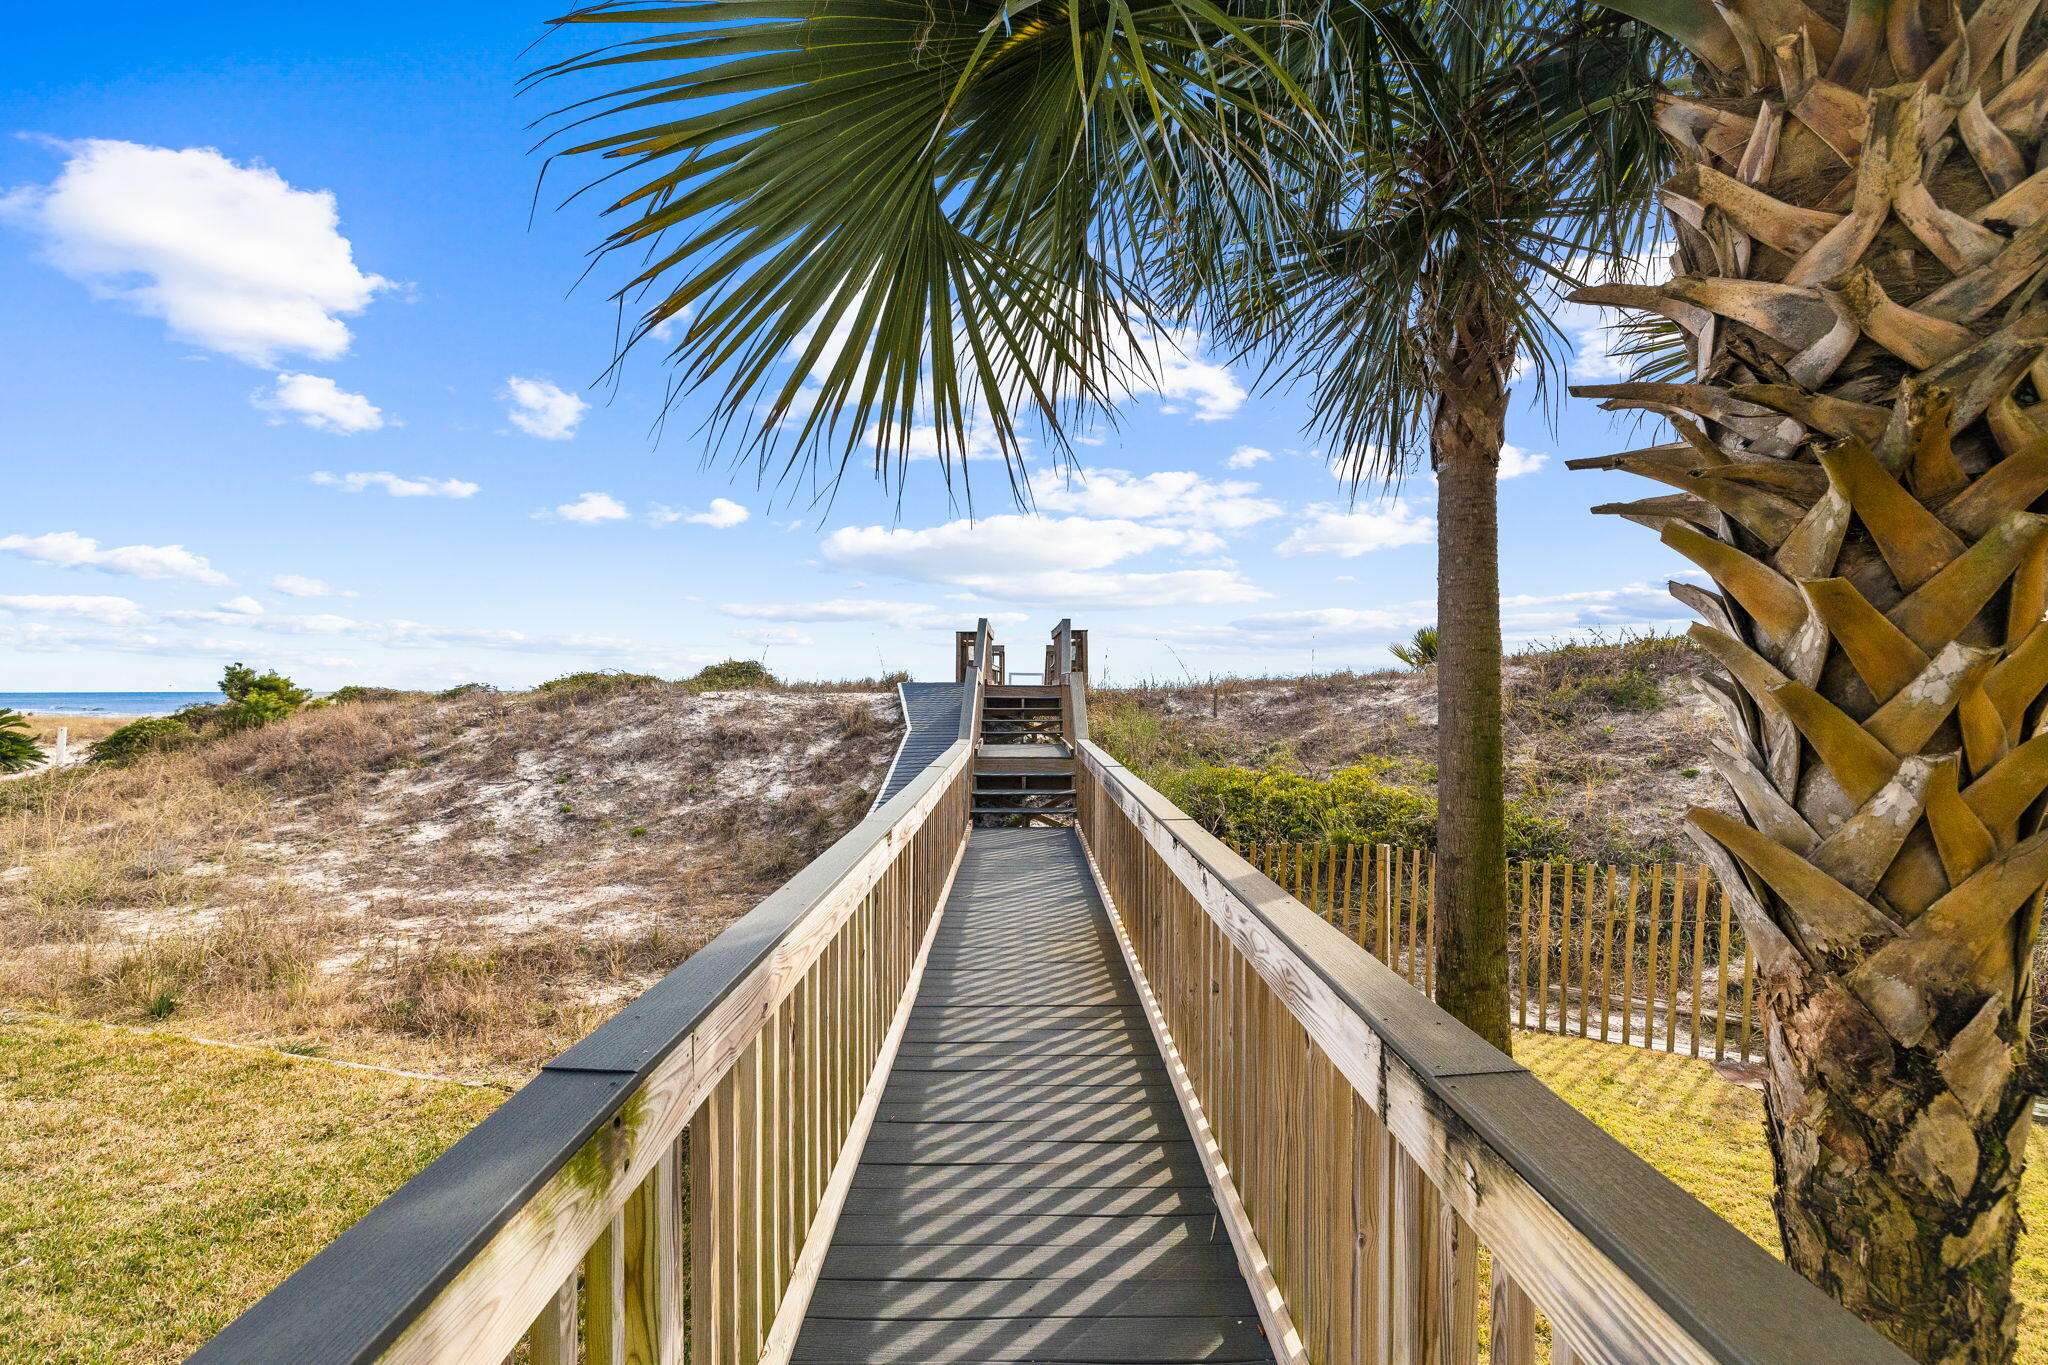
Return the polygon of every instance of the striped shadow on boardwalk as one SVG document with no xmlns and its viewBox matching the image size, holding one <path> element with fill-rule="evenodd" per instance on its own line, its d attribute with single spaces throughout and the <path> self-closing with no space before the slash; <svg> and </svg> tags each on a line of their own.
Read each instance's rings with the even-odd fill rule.
<svg viewBox="0 0 2048 1365">
<path fill-rule="evenodd" d="M 795 1349 L 795 1362 L 977 1362 L 1269 1362 L 1274 1360 L 1074 830 L 1058 828 L 975 829 L 937 930 L 920 989 Z"/>
</svg>

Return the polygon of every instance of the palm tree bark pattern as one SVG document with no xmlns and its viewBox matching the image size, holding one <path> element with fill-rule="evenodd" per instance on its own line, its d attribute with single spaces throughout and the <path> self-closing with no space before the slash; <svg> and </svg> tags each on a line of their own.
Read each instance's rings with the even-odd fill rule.
<svg viewBox="0 0 2048 1365">
<path fill-rule="evenodd" d="M 1497 519 L 1499 469 L 1514 336 L 1484 304 L 1473 304 L 1448 321 L 1438 363 L 1443 382 L 1432 419 L 1431 448 L 1438 481 L 1438 769 L 1436 1001 L 1504 1052 L 1510 1050 L 1505 860 L 1501 653 Z"/>
<path fill-rule="evenodd" d="M 2048 309 L 2038 296 L 2048 262 L 2048 41 L 2033 0 L 1986 0 L 1962 12 L 1909 0 L 1861 0 L 1822 14 L 1798 0 L 1634 0 L 1620 7 L 1682 37 L 1701 59 L 1697 89 L 1665 98 L 1661 121 L 1683 167 L 1667 188 L 1677 277 L 1662 285 L 1598 285 L 1577 297 L 1672 318 L 1691 338 L 1695 382 L 1629 382 L 1574 390 L 1671 419 L 1678 442 L 1573 464 L 1642 474 L 1676 491 L 1603 509 L 1648 526 L 1715 581 L 1719 593 L 1675 582 L 1672 591 L 1704 618 L 1692 635 L 1727 671 L 1709 685 L 1733 732 L 1716 759 L 1746 818 L 1693 810 L 1701 845 L 1739 911 L 1767 999 L 1768 1122 L 1779 1182 L 1777 1212 L 1788 1260 L 1923 1362 L 2006 1362 L 2014 1356 L 2019 1310 L 2009 1293 L 2030 1097 L 2024 1083 L 2030 967 L 2048 861 L 2042 797 L 2048 786 L 2048 519 L 2034 510 L 2048 491 Z"/>
</svg>

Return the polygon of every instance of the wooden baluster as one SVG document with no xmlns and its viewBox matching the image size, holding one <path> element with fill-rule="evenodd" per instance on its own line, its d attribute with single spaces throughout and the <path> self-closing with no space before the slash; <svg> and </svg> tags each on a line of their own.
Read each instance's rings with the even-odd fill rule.
<svg viewBox="0 0 2048 1365">
<path fill-rule="evenodd" d="M 1354 897 L 1354 869 L 1357 845 L 1348 842 L 1344 847 L 1344 857 L 1342 877 L 1342 926 L 1351 927 L 1355 941 L 1362 947 L 1365 941 L 1365 928 L 1363 908 L 1363 897 Z M 1355 927 L 1350 926 L 1355 904 L 1357 911 L 1357 919 Z"/>
<path fill-rule="evenodd" d="M 630 1365 L 662 1365 L 680 1351 L 679 1301 L 668 1292 L 670 1276 L 676 1256 L 674 1214 L 674 1174 L 670 1154 L 664 1154 L 650 1174 L 628 1197 L 620 1218 L 623 1342 L 623 1359 Z"/>
<path fill-rule="evenodd" d="M 1655 1044 L 1659 974 L 1658 951 L 1663 909 L 1663 867 L 1661 863 L 1652 865 L 1644 978 L 1645 1024 L 1642 1047 L 1653 1048 Z"/>
<path fill-rule="evenodd" d="M 625 1241 L 621 1217 L 615 1216 L 586 1253 L 584 1264 L 586 1359 L 589 1365 L 624 1365 L 626 1341 L 624 1263 Z"/>
<path fill-rule="evenodd" d="M 1729 963 L 1731 916 L 1728 898 L 1723 890 L 1717 897 L 1720 903 L 1714 1054 L 1717 1060 L 1725 1058 L 1726 1052 L 1727 1018 L 1730 998 Z"/>
<path fill-rule="evenodd" d="M 1745 942 L 1742 995 L 1741 1042 L 1741 1060 L 1748 1061 L 1750 1052 L 1752 1032 L 1755 967 L 1755 956 L 1749 945 Z"/>
<path fill-rule="evenodd" d="M 1389 962 L 1388 929 L 1391 902 L 1390 893 L 1390 848 L 1383 844 L 1375 847 L 1376 884 L 1374 898 L 1377 913 L 1374 931 L 1375 955 L 1383 962 Z"/>
<path fill-rule="evenodd" d="M 1478 1365 L 1478 1308 L 1479 1296 L 1478 1243 L 1476 1235 L 1446 1200 L 1438 1199 L 1440 1257 L 1438 1299 L 1443 1317 L 1432 1365 Z"/>
<path fill-rule="evenodd" d="M 1560 936 L 1559 941 L 1559 1036 L 1568 1036 L 1571 1031 L 1570 1005 L 1571 999 L 1571 969 L 1573 957 L 1572 914 L 1576 889 L 1576 866 L 1569 863 L 1563 865 L 1562 875 Z"/>
<path fill-rule="evenodd" d="M 1518 981 L 1517 1004 L 1517 1020 L 1519 1029 L 1528 1030 L 1529 975 L 1531 940 L 1531 892 L 1532 870 L 1530 862 L 1524 858 L 1521 863 L 1520 908 L 1520 924 L 1516 956 Z"/>
<path fill-rule="evenodd" d="M 578 1307 L 577 1298 L 578 1276 L 573 1272 L 541 1311 L 527 1336 L 530 1365 L 576 1365 L 578 1358 Z"/>
<path fill-rule="evenodd" d="M 1581 909 L 1581 934 L 1579 988 L 1579 1036 L 1584 1039 L 1590 1035 L 1594 985 L 1593 972 L 1593 946 L 1597 917 L 1597 865 L 1587 865 L 1584 896 Z"/>
<path fill-rule="evenodd" d="M 1533 1304 L 1505 1272 L 1497 1260 L 1492 1265 L 1489 1365 L 1536 1365 L 1536 1312 Z"/>
<path fill-rule="evenodd" d="M 1700 1012 L 1703 988 L 1703 975 L 1705 952 L 1705 927 L 1707 915 L 1708 870 L 1703 864 L 1697 868 L 1694 902 L 1693 961 L 1692 988 L 1689 1016 L 1690 1022 L 1689 1056 L 1698 1057 L 1700 1050 L 1701 1017 Z"/>
<path fill-rule="evenodd" d="M 1435 1331 L 1442 1325 L 1440 1257 L 1443 1253 L 1436 1210 L 1438 1195 L 1419 1165 L 1397 1150 L 1393 1160 L 1392 1265 L 1392 1351 L 1383 1358 L 1387 1365 L 1434 1365 Z"/>
<path fill-rule="evenodd" d="M 1636 924 L 1640 873 L 1640 868 L 1633 866 L 1629 869 L 1629 879 L 1624 930 L 1622 1005 L 1622 1033 L 1621 1042 L 1625 1045 L 1631 1041 L 1634 997 Z"/>
<path fill-rule="evenodd" d="M 1422 849 L 1410 850 L 1407 862 L 1408 876 L 1406 922 L 1407 943 L 1404 957 L 1406 978 L 1412 986 L 1418 982 L 1419 956 L 1420 950 L 1419 939 L 1423 914 L 1421 895 L 1422 885 Z"/>
<path fill-rule="evenodd" d="M 1434 893 L 1436 874 L 1436 860 L 1433 851 L 1426 856 L 1418 851 L 1418 860 L 1421 864 L 1426 879 L 1422 895 L 1425 912 L 1424 942 L 1422 947 L 1424 990 L 1433 994 L 1436 974 L 1437 911 Z"/>
<path fill-rule="evenodd" d="M 1670 957 L 1665 999 L 1665 1052 L 1675 1053 L 1675 1037 L 1683 943 L 1682 939 L 1686 875 L 1685 864 L 1674 865 L 1670 932 L 1668 941 Z"/>
<path fill-rule="evenodd" d="M 1550 952 L 1552 937 L 1550 907 L 1552 864 L 1547 861 L 1543 864 L 1540 898 L 1538 1020 L 1537 1027 L 1539 1031 L 1549 1031 Z"/>
<path fill-rule="evenodd" d="M 1612 1001 L 1613 976 L 1612 951 L 1616 913 L 1617 867 L 1608 864 L 1600 934 L 1600 1039 L 1604 1042 L 1610 1041 L 1609 1026 Z"/>
<path fill-rule="evenodd" d="M 1357 1342 L 1352 1354 L 1353 1365 L 1382 1365 L 1393 1358 L 1393 1263 L 1396 1252 L 1393 1222 L 1395 1200 L 1393 1166 L 1396 1155 L 1393 1138 L 1362 1096 L 1355 1098 L 1355 1112 L 1359 1136 L 1357 1163 L 1359 1190 L 1354 1199 L 1360 1215 L 1359 1277 L 1355 1283 Z"/>
<path fill-rule="evenodd" d="M 1325 846 L 1317 845 L 1310 855 L 1310 870 L 1308 906 L 1319 915 L 1327 917 L 1327 910 L 1324 904 L 1323 887 L 1323 876 L 1325 853 Z"/>
</svg>

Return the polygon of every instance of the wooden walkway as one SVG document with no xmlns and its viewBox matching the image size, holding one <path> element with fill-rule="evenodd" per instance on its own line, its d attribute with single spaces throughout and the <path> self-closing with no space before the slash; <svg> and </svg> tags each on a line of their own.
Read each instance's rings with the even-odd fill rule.
<svg viewBox="0 0 2048 1365">
<path fill-rule="evenodd" d="M 1183 1362 L 1272 1362 L 1266 1340 L 1075 832 L 1066 828 L 975 829 L 946 906 L 907 1029 L 794 1352 L 798 1363 Z"/>
</svg>

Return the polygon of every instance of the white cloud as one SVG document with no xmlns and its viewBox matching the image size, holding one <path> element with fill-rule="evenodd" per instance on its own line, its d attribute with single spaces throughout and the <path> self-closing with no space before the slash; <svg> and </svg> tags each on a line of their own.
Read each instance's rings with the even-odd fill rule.
<svg viewBox="0 0 2048 1365">
<path fill-rule="evenodd" d="M 543 439 L 558 440 L 571 438 L 590 405 L 578 395 L 569 393 L 550 381 L 517 377 L 507 379 L 502 396 L 509 400 L 508 416 L 516 427 L 527 434 Z"/>
<path fill-rule="evenodd" d="M 324 470 L 309 476 L 312 482 L 351 493 L 360 493 L 372 488 L 379 488 L 394 497 L 436 497 L 462 499 L 475 495 L 481 489 L 479 484 L 451 478 L 406 478 L 390 472 L 353 472 L 337 475 Z"/>
<path fill-rule="evenodd" d="M 1629 359 L 1615 353 L 1625 338 L 1617 329 L 1627 316 L 1622 310 L 1567 302 L 1560 298 L 1545 304 L 1550 318 L 1571 343 L 1572 353 L 1566 365 L 1574 382 L 1625 379 L 1632 365 Z M 1669 241 L 1658 241 L 1639 253 L 1604 261 L 1575 260 L 1567 264 L 1567 271 L 1593 284 L 1647 282 L 1656 283 L 1671 279 L 1670 259 L 1676 245 Z"/>
<path fill-rule="evenodd" d="M 1274 548 L 1282 556 L 1329 553 L 1348 558 L 1376 550 L 1427 542 L 1434 533 L 1434 520 L 1396 497 L 1374 510 L 1348 511 L 1327 503 L 1310 507 L 1309 517 Z"/>
<path fill-rule="evenodd" d="M 221 611 L 242 615 L 261 615 L 264 611 L 264 606 L 256 599 L 247 595 L 240 595 L 218 604 Z"/>
<path fill-rule="evenodd" d="M 1502 444 L 1497 478 L 1505 480 L 1536 472 L 1548 464 L 1548 454 L 1529 451 L 1511 444 Z"/>
<path fill-rule="evenodd" d="M 625 505 L 607 493 L 592 491 L 581 494 L 576 501 L 556 506 L 551 512 L 535 513 L 539 517 L 552 516 L 577 523 L 592 524 L 627 519 L 630 514 Z"/>
<path fill-rule="evenodd" d="M 300 373 L 283 373 L 270 390 L 259 389 L 251 395 L 251 403 L 256 409 L 276 414 L 271 419 L 274 424 L 294 419 L 313 429 L 339 435 L 351 435 L 378 430 L 387 424 L 383 412 L 362 395 L 342 391 L 331 378 Z"/>
<path fill-rule="evenodd" d="M 112 625 L 140 624 L 149 618 L 132 600 L 118 596 L 60 595 L 30 595 L 0 595 L 0 609 L 11 611 L 76 616 Z"/>
<path fill-rule="evenodd" d="M 350 637 L 392 648 L 415 649 L 461 646 L 521 652 L 619 656 L 661 661 L 698 663 L 715 661 L 717 656 L 683 651 L 624 638 L 577 635 L 530 634 L 522 631 L 487 628 L 438 626 L 409 620 L 368 620 L 327 613 L 300 615 L 267 613 L 259 615 L 217 610 L 165 612 L 162 619 L 175 624 L 229 626 L 288 636 L 331 635 Z"/>
<path fill-rule="evenodd" d="M 956 622 L 959 613 L 921 603 L 864 599 L 833 599 L 821 601 L 775 604 L 724 603 L 718 610 L 736 618 L 812 623 L 868 622 L 904 627 L 940 626 Z"/>
<path fill-rule="evenodd" d="M 763 646 L 785 645 L 790 646 L 807 646 L 815 643 L 811 637 L 791 627 L 765 627 L 732 631 L 735 637 L 744 641 Z"/>
<path fill-rule="evenodd" d="M 1200 421 L 1221 420 L 1235 415 L 1248 394 L 1227 366 L 1211 362 L 1202 358 L 1204 336 L 1191 330 L 1173 328 L 1162 332 L 1141 334 L 1124 359 L 1128 371 L 1126 397 L 1135 399 L 1155 394 L 1164 401 L 1160 410 L 1170 415 L 1187 414 Z"/>
<path fill-rule="evenodd" d="M 1082 469 L 1067 481 L 1037 493 L 1037 502 L 1046 509 L 1148 521 L 1165 519 L 1175 524 L 1237 531 L 1281 514 L 1282 504 L 1252 496 L 1260 485 L 1243 481 L 1211 481 L 1192 471 L 1164 471 L 1138 476 L 1117 469 Z"/>
<path fill-rule="evenodd" d="M 64 143 L 68 162 L 53 184 L 18 191 L 0 202 L 0 207 L 43 237 L 48 261 L 103 296 L 121 300 L 145 315 L 161 318 L 178 338 L 267 369 L 288 353 L 330 361 L 347 351 L 351 334 L 341 319 L 361 312 L 391 282 L 357 268 L 349 241 L 340 234 L 334 195 L 294 188 L 273 170 L 257 162 L 241 165 L 211 148 L 172 149 L 111 140 Z"/>
<path fill-rule="evenodd" d="M 270 587 L 289 596 L 304 598 L 332 596 L 353 597 L 359 595 L 353 591 L 338 589 L 317 578 L 289 573 L 281 573 L 270 578 Z"/>
<path fill-rule="evenodd" d="M 977 461 L 1002 459 L 1003 452 L 996 438 L 994 428 L 981 419 L 971 419 L 967 428 L 964 458 Z M 912 428 L 901 448 L 904 457 L 913 461 L 940 459 L 942 448 L 939 428 L 935 425 L 923 425 Z M 886 448 L 876 432 L 871 431 L 867 443 L 879 452 Z M 947 452 L 952 459 L 959 459 L 964 455 L 957 442 L 951 442 Z M 890 444 L 886 449 L 891 456 L 895 455 L 897 448 Z M 1019 437 L 1019 443 L 1026 446 L 1030 443 Z"/>
<path fill-rule="evenodd" d="M 1225 462 L 1226 466 L 1231 469 L 1247 469 L 1272 458 L 1272 453 L 1264 449 L 1248 445 L 1240 445 Z"/>
<path fill-rule="evenodd" d="M 725 498 L 713 498 L 706 511 L 698 512 L 675 512 L 660 507 L 658 519 L 665 521 L 681 520 L 689 523 L 705 525 L 718 529 L 728 529 L 747 521 L 751 514 L 746 507 Z"/>
<path fill-rule="evenodd" d="M 961 520 L 921 530 L 877 526 L 841 528 L 826 539 L 821 548 L 826 561 L 848 572 L 879 572 L 907 579 L 960 586 L 989 599 L 1036 602 L 1083 603 L 1096 606 L 1153 605 L 1252 600 L 1267 595 L 1229 569 L 1208 568 L 1147 573 L 1098 572 L 1132 557 L 1161 549 L 1210 554 L 1222 544 L 1211 532 L 1143 524 L 1126 519 L 1052 518 L 1011 514 L 975 521 Z"/>
<path fill-rule="evenodd" d="M 1260 614 L 1230 621 L 1224 631 L 1249 643 L 1306 645 L 1312 640 L 1324 642 L 1385 642 L 1435 620 L 1435 610 L 1432 601 L 1384 608 L 1322 608 Z"/>
<path fill-rule="evenodd" d="M 138 545 L 101 549 L 96 539 L 66 531 L 31 537 L 17 534 L 0 537 L 0 548 L 37 562 L 64 568 L 93 568 L 106 572 L 147 579 L 180 579 L 219 586 L 232 580 L 212 567 L 207 560 L 177 545 L 160 546 Z"/>
</svg>

